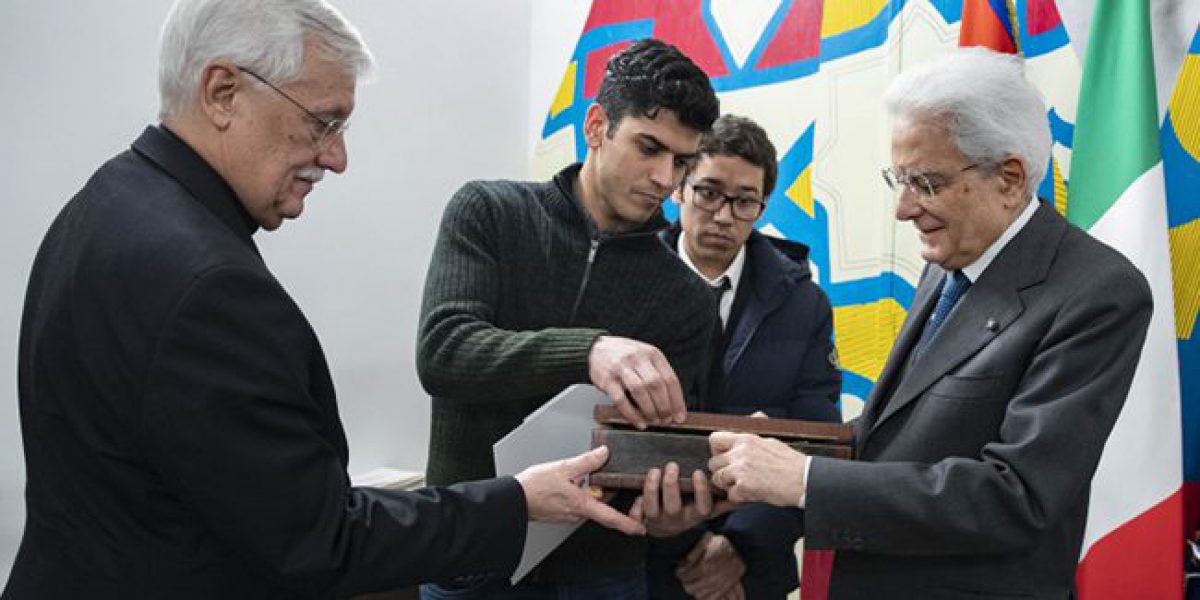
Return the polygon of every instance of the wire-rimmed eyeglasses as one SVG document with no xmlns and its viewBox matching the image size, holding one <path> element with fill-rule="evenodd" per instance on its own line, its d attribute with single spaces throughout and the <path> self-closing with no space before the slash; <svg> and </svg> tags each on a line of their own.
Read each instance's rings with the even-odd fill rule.
<svg viewBox="0 0 1200 600">
<path fill-rule="evenodd" d="M 935 173 L 923 173 L 899 174 L 894 167 L 882 168 L 881 174 L 887 186 L 894 192 L 899 192 L 904 186 L 915 194 L 932 198 L 954 180 L 960 174 L 978 166 L 978 164 L 974 163 L 961 169 L 953 175 L 948 176 Z"/>
<path fill-rule="evenodd" d="M 765 208 L 765 201 L 747 194 L 726 194 L 714 186 L 700 183 L 691 185 L 693 192 L 693 202 L 696 207 L 711 213 L 719 212 L 724 204 L 728 203 L 731 207 L 731 214 L 736 219 L 744 221 L 754 221 L 761 215 Z"/>
<path fill-rule="evenodd" d="M 314 113 L 297 100 L 254 71 L 246 67 L 238 66 L 238 70 L 252 77 L 268 87 L 298 108 L 309 118 L 313 126 L 311 133 L 314 144 L 318 150 L 323 149 L 335 138 L 345 132 L 349 127 L 349 122 L 344 119 L 324 119 Z"/>
</svg>

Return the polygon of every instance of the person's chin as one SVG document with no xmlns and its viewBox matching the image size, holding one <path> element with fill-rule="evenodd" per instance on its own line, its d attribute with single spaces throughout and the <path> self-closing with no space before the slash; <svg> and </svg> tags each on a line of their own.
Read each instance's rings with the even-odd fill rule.
<svg viewBox="0 0 1200 600">
<path fill-rule="evenodd" d="M 660 209 L 664 199 L 650 194 L 639 194 L 634 195 L 633 201 L 633 205 L 637 211 L 645 213 L 648 216 Z"/>
<path fill-rule="evenodd" d="M 947 256 L 940 247 L 928 245 L 926 244 L 921 247 L 920 254 L 923 260 L 929 263 L 941 265 L 946 260 Z"/>
<path fill-rule="evenodd" d="M 739 242 L 734 238 L 713 234 L 699 234 L 698 239 L 699 243 L 706 248 L 709 252 L 721 254 L 736 250 L 740 246 Z"/>
<path fill-rule="evenodd" d="M 661 203 L 650 204 L 644 203 L 640 203 L 630 208 L 624 216 L 626 221 L 633 223 L 640 224 L 647 222 L 655 214 L 660 210 Z"/>
<path fill-rule="evenodd" d="M 296 219 L 301 215 L 305 207 L 305 196 L 293 194 L 276 205 L 276 219 L 280 222 L 286 219 Z"/>
</svg>

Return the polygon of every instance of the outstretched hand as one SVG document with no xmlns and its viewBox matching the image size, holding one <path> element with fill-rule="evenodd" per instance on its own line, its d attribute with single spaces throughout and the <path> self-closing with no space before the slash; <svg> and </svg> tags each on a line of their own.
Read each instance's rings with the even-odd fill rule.
<svg viewBox="0 0 1200 600">
<path fill-rule="evenodd" d="M 565 523 L 578 523 L 584 520 L 592 520 L 606 527 L 634 535 L 645 534 L 645 527 L 639 520 L 623 514 L 594 497 L 583 485 L 584 476 L 600 468 L 608 459 L 608 448 L 603 446 L 571 458 L 532 466 L 517 474 L 516 478 L 524 490 L 529 518 L 533 521 Z"/>
</svg>

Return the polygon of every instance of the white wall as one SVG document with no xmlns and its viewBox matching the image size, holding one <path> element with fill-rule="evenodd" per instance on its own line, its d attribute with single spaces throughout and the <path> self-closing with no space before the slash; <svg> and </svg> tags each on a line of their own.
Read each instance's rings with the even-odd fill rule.
<svg viewBox="0 0 1200 600">
<path fill-rule="evenodd" d="M 328 177 L 310 197 L 304 217 L 275 232 L 256 236 L 268 262 L 303 308 L 319 333 L 333 370 L 352 453 L 350 471 L 356 473 L 384 465 L 414 469 L 424 468 L 428 434 L 428 399 L 416 379 L 414 365 L 415 334 L 424 272 L 443 205 L 454 189 L 469 178 L 523 177 L 527 170 L 530 123 L 530 0 L 483 2 L 464 0 L 403 1 L 334 0 L 361 29 L 380 62 L 379 81 L 361 88 L 349 135 L 350 169 L 345 175 Z M 8 57 L 1 92 L 5 115 L 0 155 L 0 584 L 7 576 L 24 524 L 24 472 L 16 396 L 16 359 L 19 319 L 29 266 L 44 230 L 59 209 L 103 160 L 125 148 L 157 112 L 155 73 L 158 31 L 169 0 L 141 0 L 0 2 L 0 56 Z"/>
</svg>

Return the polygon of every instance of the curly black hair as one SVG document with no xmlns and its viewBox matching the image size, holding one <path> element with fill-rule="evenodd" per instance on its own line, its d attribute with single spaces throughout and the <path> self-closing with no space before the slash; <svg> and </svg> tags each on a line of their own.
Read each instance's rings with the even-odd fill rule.
<svg viewBox="0 0 1200 600">
<path fill-rule="evenodd" d="M 609 119 L 608 135 L 612 137 L 622 117 L 632 114 L 654 119 L 659 109 L 671 110 L 683 125 L 700 132 L 708 131 L 719 114 L 719 102 L 707 75 L 676 47 L 656 39 L 642 39 L 610 58 L 595 100 L 605 111 Z"/>
<path fill-rule="evenodd" d="M 773 190 L 777 179 L 777 152 L 764 129 L 749 118 L 730 114 L 725 114 L 715 121 L 710 131 L 704 133 L 701 137 L 699 152 L 700 156 L 712 156 L 717 155 L 736 156 L 763 170 L 763 195 L 768 197 Z"/>
</svg>

